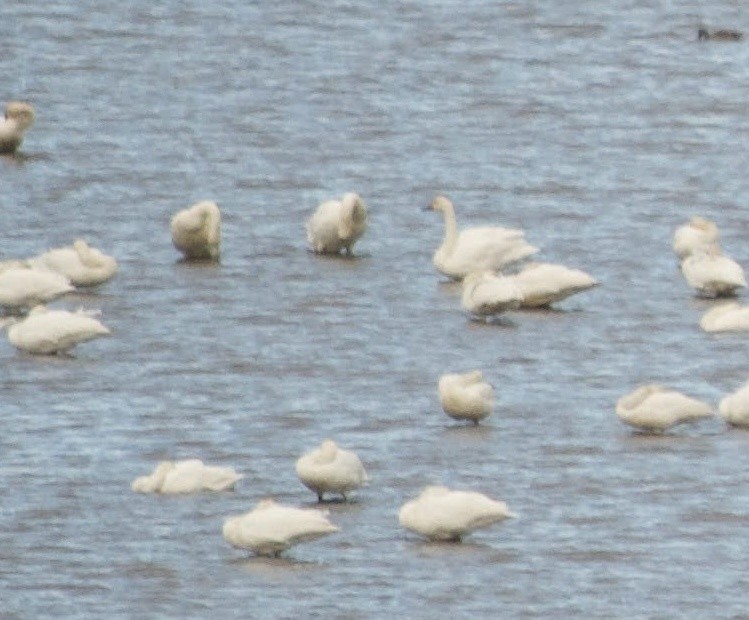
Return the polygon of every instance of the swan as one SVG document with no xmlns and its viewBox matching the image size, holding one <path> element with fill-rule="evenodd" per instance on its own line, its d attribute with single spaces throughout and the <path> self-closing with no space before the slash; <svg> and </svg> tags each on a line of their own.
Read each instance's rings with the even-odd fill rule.
<svg viewBox="0 0 749 620">
<path fill-rule="evenodd" d="M 404 504 L 399 511 L 399 519 L 400 525 L 431 540 L 450 541 L 458 541 L 465 535 L 477 529 L 486 527 L 510 517 L 517 517 L 508 508 L 504 502 L 494 500 L 478 492 L 451 490 L 443 486 L 427 486 L 417 498 Z"/>
<path fill-rule="evenodd" d="M 493 274 L 495 273 L 487 271 L 469 273 L 463 280 L 461 301 L 462 307 L 472 315 L 485 318 L 520 307 L 523 300 L 522 292 L 512 278 Z"/>
<path fill-rule="evenodd" d="M 712 409 L 708 404 L 675 391 L 656 384 L 650 384 L 639 387 L 631 393 L 620 398 L 616 405 L 616 412 L 622 421 L 641 430 L 660 433 L 675 425 L 698 420 L 712 415 Z"/>
<path fill-rule="evenodd" d="M 443 242 L 433 255 L 433 263 L 439 272 L 453 279 L 462 279 L 469 273 L 475 271 L 497 271 L 508 265 L 524 259 L 537 252 L 537 248 L 526 242 L 523 231 L 492 226 L 467 228 L 458 232 L 454 207 L 451 201 L 443 196 L 436 196 L 427 209 L 443 213 L 445 225 L 445 234 Z"/>
<path fill-rule="evenodd" d="M 218 260 L 220 254 L 221 226 L 221 216 L 219 208 L 215 202 L 207 200 L 199 202 L 188 208 L 181 210 L 171 218 L 170 227 L 173 244 L 188 260 Z"/>
<path fill-rule="evenodd" d="M 7 102 L 5 113 L 4 120 L 0 122 L 0 153 L 12 153 L 16 151 L 23 141 L 25 131 L 33 124 L 35 117 L 35 113 L 33 108 L 29 103 L 16 101 Z"/>
<path fill-rule="evenodd" d="M 741 31 L 729 29 L 719 29 L 711 31 L 703 27 L 698 29 L 698 40 L 737 41 L 743 40 L 744 36 Z"/>
<path fill-rule="evenodd" d="M 441 405 L 447 415 L 457 420 L 469 420 L 477 424 L 492 413 L 494 402 L 494 391 L 491 385 L 484 381 L 482 372 L 478 370 L 464 373 L 448 373 L 441 376 L 438 383 L 438 392 Z"/>
<path fill-rule="evenodd" d="M 150 475 L 138 477 L 131 484 L 131 489 L 136 492 L 143 493 L 178 494 L 185 494 L 203 491 L 220 491 L 232 489 L 238 480 L 244 478 L 231 467 L 205 465 L 200 459 L 189 459 L 178 461 L 161 461 Z"/>
<path fill-rule="evenodd" d="M 67 293 L 75 290 L 68 278 L 63 275 L 47 270 L 21 266 L 11 266 L 0 273 L 0 306 L 16 310 L 51 301 Z"/>
<path fill-rule="evenodd" d="M 365 233 L 368 222 L 368 214 L 366 205 L 357 193 L 347 193 L 339 200 L 329 200 L 321 203 L 306 224 L 307 239 L 314 253 L 337 254 L 344 250 L 350 256 L 354 243 Z"/>
<path fill-rule="evenodd" d="M 110 334 L 110 330 L 93 316 L 94 312 L 79 310 L 75 312 L 48 309 L 42 305 L 36 305 L 24 319 L 11 318 L 4 321 L 10 343 L 18 349 L 33 354 L 46 354 L 65 353 L 78 344 Z"/>
<path fill-rule="evenodd" d="M 76 239 L 71 246 L 52 249 L 27 261 L 31 266 L 48 269 L 66 276 L 74 286 L 81 287 L 95 286 L 110 280 L 115 274 L 117 270 L 117 263 L 115 259 L 90 246 L 83 239 Z"/>
<path fill-rule="evenodd" d="M 296 473 L 303 484 L 317 494 L 319 502 L 323 502 L 323 496 L 326 492 L 340 494 L 345 502 L 347 493 L 360 487 L 368 481 L 368 476 L 358 456 L 353 452 L 339 448 L 333 440 L 325 439 L 319 447 L 301 456 L 296 463 Z"/>
<path fill-rule="evenodd" d="M 598 285 L 598 281 L 583 271 L 552 263 L 534 263 L 527 265 L 516 274 L 509 276 L 517 286 L 522 296 L 520 308 L 532 308 L 545 307 L 578 293 L 585 291 Z"/>
<path fill-rule="evenodd" d="M 747 286 L 743 268 L 733 260 L 721 253 L 717 246 L 713 245 L 707 252 L 702 251 L 692 254 L 681 263 L 681 271 L 688 284 L 697 291 L 698 296 L 708 297 L 731 296 L 736 294 L 737 289 Z"/>
<path fill-rule="evenodd" d="M 700 325 L 703 330 L 707 332 L 740 331 L 745 331 L 749 330 L 749 306 L 741 305 L 736 302 L 727 302 L 716 306 L 704 313 L 700 320 Z"/>
<path fill-rule="evenodd" d="M 281 505 L 270 499 L 264 499 L 253 510 L 244 514 L 227 518 L 223 525 L 223 537 L 232 547 L 248 550 L 260 556 L 279 556 L 281 552 L 299 543 L 316 539 L 340 530 L 327 519 L 327 512 L 314 509 L 302 509 Z"/>
<path fill-rule="evenodd" d="M 719 404 L 719 412 L 722 418 L 730 425 L 747 427 L 749 424 L 749 382 L 735 392 L 724 397 Z"/>
<path fill-rule="evenodd" d="M 700 251 L 706 251 L 712 246 L 718 243 L 719 237 L 719 232 L 716 224 L 712 220 L 699 216 L 693 216 L 688 222 L 678 227 L 674 233 L 672 247 L 679 260 L 683 260 L 693 253 Z"/>
</svg>

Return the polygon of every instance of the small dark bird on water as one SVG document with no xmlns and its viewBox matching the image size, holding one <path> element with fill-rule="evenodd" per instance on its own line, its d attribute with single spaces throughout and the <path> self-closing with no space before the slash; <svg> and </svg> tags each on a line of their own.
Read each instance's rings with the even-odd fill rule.
<svg viewBox="0 0 749 620">
<path fill-rule="evenodd" d="M 743 32 L 737 30 L 723 29 L 715 30 L 711 32 L 704 28 L 699 28 L 698 33 L 698 40 L 738 41 L 744 38 Z"/>
</svg>

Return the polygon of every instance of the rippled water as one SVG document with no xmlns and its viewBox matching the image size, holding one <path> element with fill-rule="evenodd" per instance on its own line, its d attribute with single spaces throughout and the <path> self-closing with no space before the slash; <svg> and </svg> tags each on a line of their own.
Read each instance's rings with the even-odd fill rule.
<svg viewBox="0 0 749 620">
<path fill-rule="evenodd" d="M 741 3 L 659 2 L 334 1 L 109 3 L 5 1 L 0 8 L 0 65 L 3 99 L 29 99 L 39 114 L 18 156 L 0 158 L 1 258 L 27 256 L 82 236 L 120 261 L 120 274 L 99 290 L 66 298 L 55 305 L 99 308 L 114 337 L 81 346 L 73 359 L 29 357 L 0 342 L 3 431 L 0 441 L 0 615 L 4 618 L 78 617 L 260 617 L 734 618 L 746 615 L 749 435 L 713 420 L 659 437 L 635 436 L 614 416 L 615 400 L 641 382 L 658 381 L 712 402 L 744 383 L 748 369 L 743 335 L 707 336 L 696 323 L 710 303 L 693 298 L 676 267 L 669 241 L 674 228 L 696 212 L 717 220 L 726 252 L 746 266 L 749 44 L 697 43 L 697 25 L 745 27 L 747 16 Z M 460 309 L 457 289 L 437 276 L 430 258 L 444 231 L 438 216 L 420 210 L 439 190 L 454 199 L 461 223 L 496 223 L 524 228 L 545 259 L 585 269 L 603 286 L 562 303 L 555 312 L 510 313 L 499 325 L 470 324 Z M 359 453 L 373 480 L 351 503 L 328 506 L 341 533 L 293 549 L 278 561 L 250 558 L 226 545 L 219 532 L 224 517 L 247 510 L 269 494 L 291 505 L 313 505 L 314 497 L 295 479 L 294 460 L 326 436 Z M 475 489 L 506 501 L 521 517 L 473 534 L 462 545 L 426 544 L 398 527 L 397 510 L 427 483 Z M 352 260 L 318 258 L 307 252 L 302 224 L 317 202 L 350 190 L 361 192 L 370 207 L 371 226 Z M 134 495 L 128 484 L 160 459 L 187 457 L 234 466 L 247 475 L 234 493 L 175 498 Z M 222 262 L 215 266 L 179 264 L 167 232 L 170 214 L 204 197 L 218 201 L 224 216 Z M 441 372 L 483 368 L 500 398 L 494 416 L 478 429 L 454 424 L 440 411 L 435 385 Z"/>
</svg>

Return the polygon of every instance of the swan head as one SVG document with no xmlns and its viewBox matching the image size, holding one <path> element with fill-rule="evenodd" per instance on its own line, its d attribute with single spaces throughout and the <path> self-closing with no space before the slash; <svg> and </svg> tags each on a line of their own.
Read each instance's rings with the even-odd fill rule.
<svg viewBox="0 0 749 620">
<path fill-rule="evenodd" d="M 169 461 L 160 461 L 151 475 L 138 477 L 131 483 L 131 489 L 136 492 L 143 493 L 155 493 L 160 490 L 168 473 L 173 470 L 175 466 L 173 462 Z"/>
<path fill-rule="evenodd" d="M 33 108 L 29 103 L 17 101 L 13 101 L 6 104 L 5 115 L 5 119 L 9 121 L 13 121 L 22 132 L 32 125 L 35 119 L 35 113 Z"/>
<path fill-rule="evenodd" d="M 447 212 L 453 211 L 454 209 L 452 202 L 446 197 L 442 195 L 437 195 L 432 201 L 424 210 L 432 210 L 444 213 Z"/>
</svg>

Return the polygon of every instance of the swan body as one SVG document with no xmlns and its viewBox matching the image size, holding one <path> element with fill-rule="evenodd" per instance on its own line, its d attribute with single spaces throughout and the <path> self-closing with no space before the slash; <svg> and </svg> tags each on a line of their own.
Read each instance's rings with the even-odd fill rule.
<svg viewBox="0 0 749 620">
<path fill-rule="evenodd" d="M 737 391 L 724 397 L 719 404 L 719 412 L 721 416 L 728 424 L 745 427 L 749 426 L 749 382 Z"/>
<path fill-rule="evenodd" d="M 494 274 L 493 272 L 484 271 L 470 273 L 463 280 L 461 302 L 462 306 L 469 314 L 484 318 L 499 314 L 520 307 L 523 301 L 523 294 L 513 278 Z"/>
<path fill-rule="evenodd" d="M 26 130 L 33 124 L 35 117 L 34 109 L 29 103 L 15 101 L 7 103 L 4 118 L 0 123 L 0 153 L 14 153 L 22 143 Z"/>
<path fill-rule="evenodd" d="M 708 404 L 673 390 L 654 384 L 639 387 L 631 393 L 620 398 L 616 405 L 616 412 L 622 421 L 636 428 L 646 431 L 660 433 L 675 425 L 693 421 L 712 416 L 712 409 Z"/>
<path fill-rule="evenodd" d="M 51 301 L 67 293 L 75 290 L 68 278 L 63 275 L 44 269 L 11 266 L 0 273 L 0 305 L 15 310 L 33 306 Z"/>
<path fill-rule="evenodd" d="M 314 252 L 326 254 L 337 254 L 344 250 L 347 254 L 351 254 L 353 246 L 366 230 L 368 222 L 368 214 L 366 205 L 357 193 L 347 193 L 339 200 L 331 200 L 321 203 L 306 224 L 307 241 Z"/>
<path fill-rule="evenodd" d="M 218 205 L 212 201 L 202 201 L 190 207 L 180 211 L 173 216 L 170 223 L 170 227 L 173 245 L 189 260 L 218 260 L 220 253 L 221 231 L 221 215 Z"/>
<path fill-rule="evenodd" d="M 117 270 L 117 263 L 115 259 L 90 246 L 83 239 L 78 239 L 70 246 L 52 249 L 28 261 L 34 267 L 45 268 L 66 276 L 74 286 L 81 287 L 95 286 L 104 283 L 113 277 Z"/>
<path fill-rule="evenodd" d="M 138 477 L 131 484 L 131 489 L 136 492 L 143 493 L 178 494 L 186 494 L 204 491 L 221 491 L 231 489 L 243 476 L 239 474 L 231 467 L 205 465 L 200 459 L 189 459 L 178 461 L 161 461 L 150 475 Z"/>
<path fill-rule="evenodd" d="M 399 511 L 399 519 L 400 525 L 431 540 L 459 540 L 465 535 L 477 529 L 486 527 L 510 517 L 515 517 L 504 502 L 494 500 L 478 492 L 451 490 L 443 486 L 427 486 L 417 498 L 404 504 Z"/>
<path fill-rule="evenodd" d="M 270 499 L 264 499 L 252 511 L 226 519 L 223 526 L 223 537 L 232 547 L 248 550 L 260 556 L 277 556 L 286 549 L 299 543 L 316 539 L 340 530 L 327 519 L 327 512 L 313 509 L 301 509 L 281 505 Z"/>
<path fill-rule="evenodd" d="M 695 252 L 706 251 L 713 245 L 718 243 L 719 237 L 719 232 L 716 224 L 712 221 L 706 218 L 699 216 L 694 216 L 686 223 L 678 227 L 674 233 L 672 247 L 679 260 L 683 260 Z"/>
<path fill-rule="evenodd" d="M 479 370 L 463 373 L 452 373 L 441 375 L 438 384 L 438 393 L 442 407 L 446 414 L 454 419 L 471 421 L 477 424 L 492 413 L 494 402 L 494 391 L 491 385 L 483 380 L 483 373 Z"/>
<path fill-rule="evenodd" d="M 749 306 L 739 304 L 735 302 L 728 302 L 716 306 L 705 312 L 700 320 L 700 325 L 703 330 L 707 332 L 742 331 L 749 331 Z"/>
<path fill-rule="evenodd" d="M 439 272 L 453 279 L 462 279 L 472 271 L 497 271 L 508 265 L 522 260 L 537 252 L 537 248 L 526 242 L 523 231 L 493 226 L 466 228 L 459 232 L 454 207 L 451 201 L 443 196 L 437 196 L 428 208 L 443 213 L 445 225 L 445 235 L 442 243 L 433 256 L 433 263 Z"/>
<path fill-rule="evenodd" d="M 79 344 L 110 334 L 110 330 L 106 327 L 89 312 L 81 310 L 75 312 L 48 309 L 41 304 L 32 309 L 24 319 L 11 319 L 8 328 L 8 338 L 11 344 L 19 349 L 30 353 L 47 355 L 66 352 Z"/>
<path fill-rule="evenodd" d="M 583 271 L 569 268 L 563 265 L 547 263 L 529 263 L 519 273 L 510 276 L 522 294 L 521 308 L 545 307 L 578 293 L 585 291 L 596 286 L 598 282 L 588 274 Z"/>
<path fill-rule="evenodd" d="M 324 493 L 334 493 L 339 494 L 346 500 L 347 493 L 360 487 L 368 481 L 368 476 L 358 456 L 353 452 L 339 448 L 333 440 L 325 439 L 319 447 L 300 457 L 296 463 L 296 473 L 303 484 L 318 495 L 319 501 L 323 501 Z"/>
<path fill-rule="evenodd" d="M 745 288 L 747 284 L 743 268 L 733 260 L 721 253 L 715 245 L 709 251 L 693 253 L 682 262 L 681 271 L 690 287 L 696 290 L 699 296 L 708 297 L 733 296 L 739 288 Z"/>
</svg>

